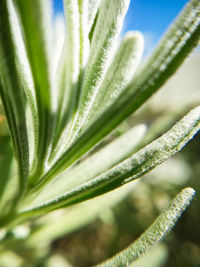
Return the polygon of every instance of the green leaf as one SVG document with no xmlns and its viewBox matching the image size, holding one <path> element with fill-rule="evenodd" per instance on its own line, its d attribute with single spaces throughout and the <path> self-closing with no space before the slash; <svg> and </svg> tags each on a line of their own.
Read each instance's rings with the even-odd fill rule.
<svg viewBox="0 0 200 267">
<path fill-rule="evenodd" d="M 35 206 L 36 207 L 27 207 L 21 210 L 21 215 L 29 215 L 44 212 L 62 207 L 71 205 L 110 191 L 125 184 L 142 176 L 182 149 L 185 144 L 200 130 L 200 107 L 198 107 L 189 113 L 183 118 L 166 133 L 162 136 L 127 159 L 116 165 L 106 172 L 89 181 L 82 184 L 68 191 L 64 194 L 59 196 L 54 199 Z"/>
<path fill-rule="evenodd" d="M 16 51 L 15 42 L 12 31 L 10 19 L 10 13 L 9 8 L 8 1 L 4 0 L 1 2 L 0 15 L 0 29 L 1 27 L 0 36 L 0 90 L 1 98 L 4 108 L 9 127 L 10 132 L 12 139 L 16 158 L 17 158 L 19 169 L 19 192 L 24 191 L 27 183 L 28 174 L 29 170 L 29 148 L 27 131 L 27 127 L 25 115 L 26 107 L 26 102 L 24 90 L 24 82 L 22 78 L 21 71 L 24 72 L 20 68 L 17 63 L 18 59 L 16 55 Z"/>
<path fill-rule="evenodd" d="M 15 55 L 16 59 L 15 59 L 19 77 L 20 77 L 23 90 L 26 97 L 26 110 L 23 112 L 26 112 L 26 119 L 28 135 L 29 149 L 29 160 L 30 170 L 33 166 L 34 162 L 34 156 L 37 145 L 37 132 L 38 128 L 37 115 L 37 108 L 36 101 L 35 90 L 33 82 L 32 75 L 25 48 L 23 40 L 22 33 L 18 18 L 14 7 L 12 1 L 8 1 L 9 16 L 12 33 L 13 40 L 15 49 Z"/>
<path fill-rule="evenodd" d="M 80 23 L 79 33 L 80 35 L 80 71 L 81 73 L 84 69 L 86 65 L 88 59 L 89 53 L 89 31 L 88 22 L 87 18 L 88 18 L 89 5 L 88 0 L 79 0 L 79 5 Z"/>
<path fill-rule="evenodd" d="M 112 50 L 114 49 L 115 45 L 123 24 L 123 20 L 127 11 L 129 3 L 129 0 L 103 0 L 100 6 L 99 11 L 99 15 L 96 24 L 91 45 L 90 52 L 84 75 L 79 101 L 78 109 L 75 116 L 71 132 L 70 137 L 66 142 L 70 145 L 73 141 L 77 134 L 81 126 L 85 121 L 86 117 L 90 110 L 95 97 L 99 89 L 101 83 L 104 77 L 109 65 L 112 58 Z"/>
<path fill-rule="evenodd" d="M 30 195 L 31 203 L 33 206 L 56 197 L 70 190 L 84 182 L 88 181 L 106 171 L 123 160 L 127 158 L 135 151 L 142 140 L 146 132 L 146 128 L 145 125 L 139 125 L 133 128 L 132 128 L 124 134 L 113 141 L 107 145 L 91 155 L 80 163 L 76 165 L 70 169 L 65 171 L 63 174 L 59 175 L 55 181 L 47 186 L 38 194 L 34 195 Z M 129 142 L 126 141 L 129 140 Z"/>
<path fill-rule="evenodd" d="M 90 125 L 97 117 L 99 117 L 106 108 L 112 104 L 123 91 L 133 78 L 135 72 L 141 60 L 142 55 L 143 51 L 143 36 L 138 32 L 128 32 L 123 39 L 115 55 L 113 60 L 97 93 L 91 108 L 90 114 L 89 112 L 87 120 L 88 123 L 84 123 L 82 131 L 83 131 L 89 122 Z"/>
<path fill-rule="evenodd" d="M 53 91 L 51 79 L 51 67 L 49 62 L 51 50 L 51 32 L 50 1 L 42 0 L 26 1 L 28 0 L 12 0 L 16 8 L 23 34 L 24 41 L 32 73 L 35 90 L 38 115 L 35 119 L 38 120 L 38 141 L 36 154 L 37 162 L 36 161 L 35 171 L 39 170 L 43 171 L 45 158 L 47 157 L 49 147 L 49 143 L 52 137 L 52 132 L 54 128 L 53 116 L 52 114 L 56 104 L 53 102 L 52 91 Z M 40 175 L 36 175 L 32 180 L 37 180 Z"/>
<path fill-rule="evenodd" d="M 200 35 L 200 18 L 199 14 L 200 4 L 199 0 L 191 0 L 180 15 L 175 22 L 167 32 L 161 41 L 158 47 L 144 66 L 137 74 L 131 83 L 116 100 L 111 107 L 106 110 L 74 143 L 55 163 L 41 181 L 47 181 L 53 175 L 55 175 L 72 164 L 110 132 L 121 122 L 142 105 L 151 95 L 157 91 L 176 70 L 196 45 L 198 44 Z M 83 99 L 85 104 L 87 101 Z"/>
<path fill-rule="evenodd" d="M 77 93 L 78 88 L 76 87 L 78 86 L 77 82 L 79 77 L 80 71 L 80 38 L 79 29 L 80 25 L 78 0 L 70 0 L 65 2 L 66 28 L 67 33 L 61 58 L 58 66 L 57 89 L 59 93 L 58 96 L 58 103 L 57 118 L 56 133 L 54 137 L 54 142 L 53 147 L 54 151 L 53 155 L 59 152 L 59 149 L 63 149 L 64 144 L 63 136 L 66 139 L 66 136 L 69 130 L 69 124 L 66 129 L 64 129 L 71 117 L 75 106 L 75 97 Z M 65 130 L 62 137 L 61 136 L 63 129 Z"/>
<path fill-rule="evenodd" d="M 65 149 L 66 144 L 66 140 L 69 134 L 75 111 L 76 111 L 79 97 L 80 93 L 80 88 L 82 80 L 83 72 L 85 66 L 87 62 L 89 51 L 89 37 L 88 20 L 87 22 L 88 14 L 88 0 L 82 0 L 80 1 L 65 1 L 66 18 L 67 32 L 67 36 L 63 53 L 63 58 L 61 58 L 61 75 L 59 83 L 59 91 L 60 89 L 59 99 L 57 133 L 55 137 L 55 143 L 53 149 L 53 158 L 57 152 L 57 154 L 61 154 Z"/>
<path fill-rule="evenodd" d="M 157 243 L 164 238 L 167 233 L 172 229 L 176 222 L 178 220 L 182 213 L 187 207 L 189 205 L 195 194 L 195 191 L 191 188 L 185 188 L 174 198 L 169 206 L 155 221 L 136 241 L 127 248 L 112 258 L 103 263 L 98 265 L 99 266 L 106 267 L 113 266 L 117 267 L 128 266 L 133 262 L 134 262 L 140 257 L 144 254 L 150 249 Z"/>
</svg>

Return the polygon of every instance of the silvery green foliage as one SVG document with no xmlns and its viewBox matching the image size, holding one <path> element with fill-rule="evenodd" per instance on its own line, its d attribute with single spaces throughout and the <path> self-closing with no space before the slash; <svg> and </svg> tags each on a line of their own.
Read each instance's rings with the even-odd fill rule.
<svg viewBox="0 0 200 267">
<path fill-rule="evenodd" d="M 104 263 L 97 266 L 106 266 L 104 267 L 114 266 L 118 267 L 123 266 L 129 266 L 133 262 L 134 262 L 142 255 L 147 251 L 155 244 L 159 241 L 169 232 L 176 222 L 178 218 L 183 211 L 187 207 L 194 196 L 195 192 L 192 188 L 185 188 L 174 198 L 169 206 L 154 222 L 136 241 L 127 248 L 118 254 L 114 257 L 108 260 Z"/>
<path fill-rule="evenodd" d="M 95 147 L 125 119 L 136 110 L 158 90 L 177 69 L 199 41 L 200 33 L 200 1 L 191 0 L 164 36 L 155 51 L 139 70 L 137 69 L 142 57 L 143 47 L 143 38 L 141 33 L 134 31 L 127 34 L 120 40 L 119 36 L 129 4 L 129 0 L 64 0 L 66 19 L 66 33 L 62 50 L 56 51 L 53 45 L 53 36 L 50 0 L 1 0 L 0 7 L 0 94 L 7 121 L 15 159 L 11 165 L 13 157 L 8 146 L 4 162 L 9 162 L 7 171 L 1 172 L 0 207 L 0 226 L 10 228 L 37 215 L 41 215 L 106 193 L 142 176 L 180 150 L 200 129 L 200 107 L 195 108 L 166 133 L 143 148 L 142 143 L 146 130 L 144 125 L 137 126 L 108 144 L 102 143 L 99 149 Z M 161 239 L 167 229 L 155 231 L 160 226 L 171 228 L 183 210 L 188 204 L 193 194 L 191 190 L 187 189 L 177 197 L 169 208 L 142 237 L 146 241 L 151 233 L 155 238 L 151 245 Z M 143 244 L 136 240 L 135 245 L 139 251 L 143 248 Z M 130 254 L 126 252 L 127 262 L 133 261 Z M 178 202 L 181 198 L 180 207 Z"/>
</svg>

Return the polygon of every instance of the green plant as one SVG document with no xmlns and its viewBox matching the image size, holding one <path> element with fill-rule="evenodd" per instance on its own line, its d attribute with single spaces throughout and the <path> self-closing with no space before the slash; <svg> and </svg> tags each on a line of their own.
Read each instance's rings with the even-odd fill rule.
<svg viewBox="0 0 200 267">
<path fill-rule="evenodd" d="M 125 36 L 115 52 L 115 46 L 129 4 L 128 0 L 77 1 L 71 0 L 65 1 L 66 25 L 66 40 L 58 64 L 53 59 L 51 19 L 48 1 L 2 0 L 0 6 L 0 90 L 2 103 L 9 130 L 9 136 L 0 138 L 5 147 L 2 171 L 0 195 L 0 224 L 3 230 L 2 248 L 18 246 L 21 240 L 16 233 L 17 225 L 57 209 L 67 207 L 106 193 L 142 176 L 180 150 L 196 134 L 200 127 L 200 107 L 195 108 L 167 132 L 156 140 L 148 140 L 149 145 L 144 145 L 145 127 L 140 125 L 106 145 L 107 141 L 96 147 L 108 134 L 155 93 L 177 69 L 199 41 L 200 31 L 199 0 L 191 0 L 160 42 L 158 47 L 146 63 L 135 73 L 142 56 L 143 42 L 141 34 L 137 32 L 130 33 Z M 173 200 L 171 205 L 140 238 L 126 251 L 110 261 L 102 264 L 106 266 L 125 266 L 135 260 L 168 232 L 194 195 L 193 189 L 185 189 Z M 29 233 L 23 239 L 24 244 L 33 247 L 45 232 L 37 233 L 30 225 Z M 124 194 L 114 192 L 111 206 Z M 83 214 L 79 219 L 89 221 Z M 60 221 L 66 223 L 64 214 Z M 60 231 L 56 225 L 53 232 Z M 12 142 L 12 150 L 9 144 L 9 138 Z M 58 235 L 54 234 L 50 241 Z M 44 228 L 49 229 L 49 223 Z"/>
</svg>

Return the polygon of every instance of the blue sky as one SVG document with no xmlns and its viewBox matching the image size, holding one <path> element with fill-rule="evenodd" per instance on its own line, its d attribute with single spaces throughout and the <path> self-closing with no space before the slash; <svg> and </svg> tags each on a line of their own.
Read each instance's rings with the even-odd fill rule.
<svg viewBox="0 0 200 267">
<path fill-rule="evenodd" d="M 155 45 L 158 41 L 169 25 L 174 19 L 178 14 L 183 7 L 188 1 L 186 0 L 132 0 L 130 4 L 129 10 L 126 17 L 124 28 L 124 32 L 131 30 L 138 30 L 144 33 L 146 44 L 147 50 L 151 50 Z M 55 12 L 63 12 L 62 4 L 62 0 L 54 0 L 54 6 Z"/>
</svg>

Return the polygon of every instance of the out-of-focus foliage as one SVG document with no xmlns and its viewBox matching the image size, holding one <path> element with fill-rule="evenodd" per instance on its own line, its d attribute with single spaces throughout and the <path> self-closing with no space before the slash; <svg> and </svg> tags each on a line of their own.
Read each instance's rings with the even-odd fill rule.
<svg viewBox="0 0 200 267">
<path fill-rule="evenodd" d="M 137 70 L 142 57 L 143 47 L 143 36 L 138 32 L 130 32 L 119 41 L 120 33 L 130 0 L 104 0 L 100 1 L 86 0 L 64 0 L 65 8 L 66 30 L 56 21 L 53 29 L 50 0 L 1 0 L 0 7 L 0 91 L 1 99 L 0 132 L 0 266 L 88 266 L 102 262 L 101 266 L 127 266 L 135 261 L 136 267 L 148 263 L 153 266 L 199 264 L 199 243 L 189 239 L 180 244 L 178 239 L 179 229 L 171 234 L 165 245 L 160 245 L 147 255 L 141 258 L 168 233 L 194 197 L 195 192 L 192 188 L 181 189 L 192 184 L 197 191 L 200 184 L 195 182 L 200 170 L 198 153 L 185 150 L 181 155 L 169 160 L 163 165 L 158 166 L 184 147 L 200 129 L 200 107 L 196 107 L 199 103 L 198 76 L 194 70 L 199 68 L 198 51 L 168 84 L 162 93 L 138 110 L 175 72 L 190 53 L 198 44 L 200 35 L 199 0 L 191 0 L 164 36 L 158 46 L 146 62 Z M 187 247 L 190 254 L 188 258 L 181 257 L 181 247 Z M 142 181 L 130 182 L 145 175 Z M 194 77 L 187 81 L 183 81 L 187 75 Z M 132 114 L 138 109 L 137 118 Z M 194 229 L 198 218 L 194 218 Z M 199 143 L 194 147 L 198 152 Z M 177 190 L 181 192 L 175 197 Z M 198 140 L 198 134 L 193 141 Z"/>
<path fill-rule="evenodd" d="M 53 243 L 52 251 L 56 251 L 68 256 L 70 260 L 76 266 L 89 266 L 98 262 L 106 259 L 130 244 L 132 240 L 137 238 L 149 225 L 158 214 L 164 209 L 174 193 L 182 188 L 190 185 L 197 190 L 197 196 L 193 202 L 187 213 L 183 215 L 180 221 L 166 239 L 161 248 L 156 249 L 148 254 L 135 263 L 134 266 L 146 266 L 147 261 L 149 266 L 186 267 L 190 266 L 195 267 L 200 265 L 200 239 L 199 230 L 200 212 L 199 208 L 200 202 L 198 195 L 200 192 L 200 183 L 199 179 L 200 167 L 200 136 L 198 133 L 193 140 L 178 154 L 164 163 L 148 174 L 135 186 L 131 194 L 115 207 L 104 215 L 100 216 L 94 223 L 63 238 L 59 239 Z M 157 125 L 163 125 L 164 130 L 171 126 L 171 121 L 181 116 L 182 112 L 185 112 L 199 101 L 200 95 L 200 91 L 196 90 L 200 82 L 200 77 L 197 72 L 200 68 L 199 51 L 197 50 L 187 60 L 168 83 L 164 86 L 163 90 L 156 95 L 134 116 L 129 121 L 130 125 L 135 124 L 136 119 L 139 122 L 146 120 L 153 132 L 158 129 Z M 170 101 L 163 102 L 169 109 L 166 110 L 161 104 L 163 94 L 170 98 L 171 94 L 177 96 L 171 100 L 177 103 L 178 107 L 170 105 Z M 189 79 L 195 85 L 188 90 L 186 86 Z M 129 126 L 124 124 L 119 130 L 119 132 L 124 131 Z M 183 98 L 181 90 L 185 88 L 185 93 Z M 77 257 L 77 250 L 80 250 L 80 257 Z M 84 246 L 86 238 L 88 246 Z M 185 73 L 190 72 L 189 78 Z M 168 96 L 167 90 L 172 91 Z M 89 253 L 93 249 L 94 255 Z M 183 105 L 179 104 L 180 98 Z M 170 86 L 173 80 L 173 87 Z M 158 130 L 157 135 L 161 134 Z M 167 113 L 171 110 L 171 114 Z"/>
</svg>

